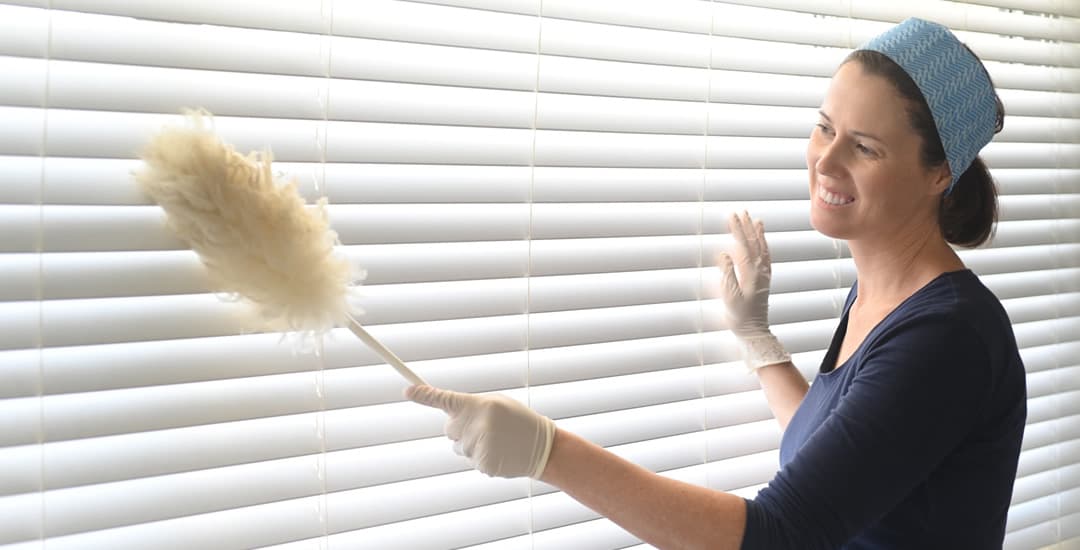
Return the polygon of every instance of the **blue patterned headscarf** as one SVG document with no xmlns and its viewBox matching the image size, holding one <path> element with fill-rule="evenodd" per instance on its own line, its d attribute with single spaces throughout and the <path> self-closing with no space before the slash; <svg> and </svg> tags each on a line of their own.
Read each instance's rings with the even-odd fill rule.
<svg viewBox="0 0 1080 550">
<path fill-rule="evenodd" d="M 980 61 L 944 26 L 917 18 L 910 18 L 857 48 L 880 52 L 899 65 L 915 82 L 929 106 L 946 155 L 952 178 L 947 194 L 951 192 L 953 187 L 980 151 L 993 137 L 997 124 L 996 98 L 993 86 Z"/>
</svg>

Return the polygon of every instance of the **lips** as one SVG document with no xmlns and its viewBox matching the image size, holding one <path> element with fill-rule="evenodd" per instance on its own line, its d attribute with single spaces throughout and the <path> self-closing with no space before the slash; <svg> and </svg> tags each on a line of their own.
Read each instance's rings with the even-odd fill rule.
<svg viewBox="0 0 1080 550">
<path fill-rule="evenodd" d="M 822 187 L 818 187 L 817 196 L 825 203 L 832 206 L 842 206 L 849 204 L 855 200 L 854 197 L 832 192 Z"/>
</svg>

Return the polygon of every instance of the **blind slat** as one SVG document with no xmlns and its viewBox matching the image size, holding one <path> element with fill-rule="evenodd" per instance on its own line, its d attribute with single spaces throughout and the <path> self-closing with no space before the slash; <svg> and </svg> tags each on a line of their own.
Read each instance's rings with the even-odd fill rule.
<svg viewBox="0 0 1080 550">
<path fill-rule="evenodd" d="M 6 176 L 5 186 L 0 186 L 0 202 L 9 205 L 16 205 L 37 204 L 41 203 L 42 190 L 42 172 L 43 162 L 41 158 L 34 157 L 0 156 L 0 168 Z"/>
<path fill-rule="evenodd" d="M 307 497 L 253 506 L 128 526 L 121 529 L 109 529 L 49 538 L 49 547 L 63 550 L 74 550 L 99 547 L 107 547 L 125 550 L 137 550 L 147 548 L 175 549 L 220 546 L 248 548 L 299 540 L 323 534 L 326 521 L 324 502 L 321 497 Z"/>
<path fill-rule="evenodd" d="M 694 301 L 706 293 L 715 295 L 719 286 L 719 273 L 713 270 L 703 273 L 694 272 L 677 279 L 656 278 L 648 284 L 655 288 L 651 296 L 646 288 L 628 297 L 617 291 L 634 281 L 634 275 L 612 285 L 602 278 L 591 281 L 539 282 L 531 300 L 524 280 L 489 280 L 482 283 L 431 283 L 400 288 L 372 288 L 365 298 L 354 300 L 361 307 L 370 303 L 371 310 L 359 320 L 374 325 L 462 320 L 524 314 L 527 304 L 535 303 L 533 337 L 547 342 L 546 330 L 567 334 L 594 326 L 576 336 L 590 341 L 602 334 L 621 335 L 659 324 L 648 320 L 647 315 L 654 312 L 675 323 L 667 328 L 692 332 L 702 320 L 711 328 L 721 321 L 713 314 L 720 305 L 716 302 L 703 308 Z M 41 343 L 46 346 L 64 346 L 228 335 L 265 328 L 245 302 L 225 302 L 210 294 L 106 298 L 36 302 L 6 302 L 0 310 L 16 325 L 35 327 L 41 319 Z M 773 302 L 773 324 L 780 324 L 834 316 L 847 290 L 775 295 Z M 7 349 L 33 347 L 34 339 L 29 332 L 11 334 L 5 338 Z M 414 307 L 394 308 L 401 295 L 414 301 Z M 621 324 L 604 329 L 601 324 L 612 320 L 614 315 L 621 315 Z M 616 311 L 601 310 L 581 311 L 585 308 L 620 308 Z M 440 301 L 440 306 L 423 306 L 429 300 Z M 487 298 L 480 303 L 475 302 L 486 290 Z M 453 299 L 439 300 L 444 294 L 453 294 Z M 564 321 L 568 326 L 554 328 Z M 590 288 L 597 291 L 583 295 Z"/>
<path fill-rule="evenodd" d="M 0 69 L 8 76 L 0 86 L 0 104 L 5 105 L 33 107 L 43 107 L 46 87 L 47 62 L 43 59 L 12 57 L 0 57 Z"/>
<path fill-rule="evenodd" d="M 324 76 L 329 64 L 329 50 L 324 35 L 201 25 L 189 25 L 69 11 L 53 10 L 48 14 L 51 28 L 49 48 L 50 58 L 80 61 L 103 61 L 126 65 L 167 66 L 280 74 Z"/>
<path fill-rule="evenodd" d="M 381 0 L 362 0 L 334 5 L 334 33 L 338 35 L 408 42 L 427 42 L 464 47 L 527 52 L 536 51 L 541 24 L 538 17 L 481 10 L 463 9 L 432 4 Z"/>
<path fill-rule="evenodd" d="M 142 478 L 227 466 L 246 464 L 318 453 L 321 449 L 318 433 L 319 424 L 315 412 L 227 423 L 202 425 L 182 428 L 88 438 L 9 448 L 0 459 L 8 472 L 16 475 L 6 476 L 0 488 L 0 494 L 10 494 L 38 490 L 41 482 L 46 490 Z"/>
<path fill-rule="evenodd" d="M 1027 378 L 1029 399 L 1068 391 L 1080 390 L 1080 366 L 1061 366 L 1053 369 L 1039 370 L 1029 373 Z"/>
<path fill-rule="evenodd" d="M 319 494 L 322 490 L 318 456 L 293 458 L 233 467 L 80 487 L 44 492 L 45 506 L 49 514 L 46 526 L 46 535 L 51 537 L 150 522 L 179 517 L 270 503 Z M 91 501 L 95 506 L 86 506 Z"/>
<path fill-rule="evenodd" d="M 762 106 L 645 99 L 542 93 L 535 97 L 529 92 L 369 81 L 333 80 L 318 78 L 196 70 L 121 66 L 93 63 L 50 61 L 48 103 L 52 108 L 150 112 L 174 112 L 199 105 L 221 116 L 320 118 L 325 114 L 331 119 L 371 122 L 394 122 L 522 128 L 531 128 L 535 117 L 540 129 L 664 133 L 701 135 L 708 119 L 710 135 L 781 137 L 805 137 L 817 111 L 811 107 Z M 1011 122 L 997 140 L 1047 142 L 1080 140 L 1079 120 L 1064 119 L 1049 125 L 1044 117 L 1056 115 L 1064 102 L 1076 103 L 1078 94 L 1043 94 L 1030 108 L 1042 117 L 1025 117 L 1006 100 Z M 0 100 L 14 106 L 40 106 L 44 97 L 45 61 L 23 58 L 3 57 L 0 66 L 22 75 L 0 91 Z"/>
<path fill-rule="evenodd" d="M 615 134 L 606 132 L 532 131 L 521 129 L 331 121 L 324 130 L 320 121 L 216 117 L 215 124 L 223 136 L 240 150 L 261 150 L 270 144 L 277 158 L 286 161 L 315 161 L 322 157 L 320 143 L 327 140 L 327 160 L 340 162 L 529 165 L 535 140 L 536 164 L 546 166 L 673 168 L 701 167 L 704 161 L 709 168 L 800 168 L 805 166 L 805 138 L 702 136 L 666 134 Z M 150 114 L 126 114 L 52 109 L 48 118 L 48 155 L 129 158 L 154 129 L 176 119 Z M 1080 144 L 1059 143 L 1053 147 L 1035 143 L 994 142 L 985 148 L 984 157 L 993 168 L 1034 168 L 1048 165 L 1080 169 Z M 6 134 L 0 135 L 0 153 L 7 155 L 35 155 L 41 145 L 42 110 L 7 106 L 0 111 L 14 121 Z M 97 128 L 110 128 L 106 135 L 88 135 Z M 88 141 L 94 144 L 93 150 L 85 148 Z"/>
<path fill-rule="evenodd" d="M 109 14 L 156 20 L 195 23 L 203 23 L 264 29 L 276 29 L 317 34 L 328 31 L 330 15 L 317 4 L 298 4 L 285 0 L 256 1 L 252 0 L 236 0 L 224 4 L 213 0 L 195 0 L 181 4 L 161 4 L 140 2 L 136 0 L 52 0 L 49 5 L 54 9 L 79 11 L 84 10 L 102 14 Z"/>
<path fill-rule="evenodd" d="M 826 14 L 841 17 L 857 17 L 897 23 L 908 17 L 918 17 L 937 21 L 952 28 L 969 29 L 1008 35 L 1018 35 L 1033 38 L 1060 39 L 1060 27 L 1037 14 L 1002 13 L 998 10 L 987 6 L 979 6 L 956 2 L 936 2 L 932 0 L 917 0 L 900 5 L 884 4 L 870 0 L 856 0 L 840 5 L 827 0 L 813 0 L 801 3 L 795 8 L 783 0 L 725 0 L 726 3 L 792 9 L 809 13 Z"/>
<path fill-rule="evenodd" d="M 44 9 L 6 5 L 0 5 L 0 38 L 0 55 L 21 56 L 39 58 L 45 58 L 48 48 L 49 12 Z"/>
</svg>

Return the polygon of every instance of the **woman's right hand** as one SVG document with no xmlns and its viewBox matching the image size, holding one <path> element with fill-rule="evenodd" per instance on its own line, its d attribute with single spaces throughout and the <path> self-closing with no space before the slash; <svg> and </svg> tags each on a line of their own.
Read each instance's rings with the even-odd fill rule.
<svg viewBox="0 0 1080 550">
<path fill-rule="evenodd" d="M 751 219 L 745 210 L 741 215 L 733 212 L 729 220 L 729 229 L 734 238 L 735 244 L 731 254 L 721 253 L 718 258 L 718 266 L 721 272 L 721 290 L 727 312 L 726 317 L 730 328 L 740 339 L 769 333 L 768 312 L 769 289 L 771 278 L 771 263 L 768 246 L 764 236 L 763 222 Z"/>
<path fill-rule="evenodd" d="M 425 385 L 416 385 L 406 389 L 405 397 L 419 404 L 442 409 L 448 416 L 443 432 L 454 442 L 454 452 L 465 457 L 474 468 L 488 475 L 508 478 L 528 476 L 538 480 L 543 473 L 550 455 L 556 429 L 554 422 L 517 401 L 499 394 L 479 395 L 456 392 Z"/>
</svg>

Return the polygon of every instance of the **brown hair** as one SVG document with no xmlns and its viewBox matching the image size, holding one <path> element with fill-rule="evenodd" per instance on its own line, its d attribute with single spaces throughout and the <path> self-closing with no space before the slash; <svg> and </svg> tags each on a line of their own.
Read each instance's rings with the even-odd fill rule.
<svg viewBox="0 0 1080 550">
<path fill-rule="evenodd" d="M 945 239 L 950 243 L 965 247 L 974 248 L 986 242 L 993 234 L 998 215 L 996 185 L 985 163 L 977 156 L 962 174 L 948 195 L 943 194 L 939 205 L 938 224 Z M 927 168 L 937 167 L 948 162 L 930 109 L 918 86 L 901 67 L 885 55 L 873 50 L 856 50 L 845 59 L 843 64 L 853 61 L 869 74 L 883 77 L 890 82 L 901 96 L 909 101 L 908 113 L 911 126 L 922 139 L 921 160 Z M 1004 122 L 1004 106 L 995 92 L 997 122 L 994 133 L 1000 132 Z"/>
</svg>

